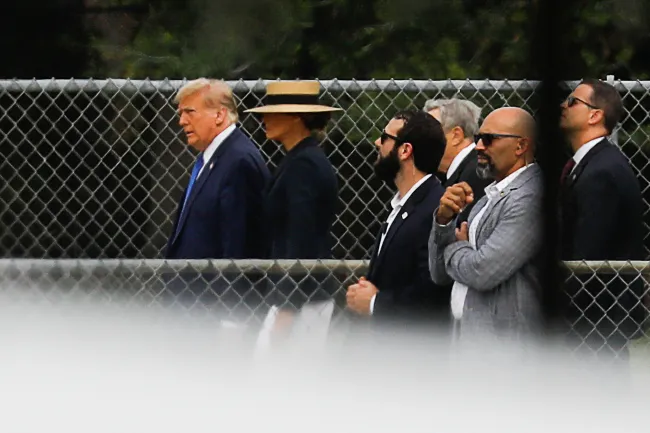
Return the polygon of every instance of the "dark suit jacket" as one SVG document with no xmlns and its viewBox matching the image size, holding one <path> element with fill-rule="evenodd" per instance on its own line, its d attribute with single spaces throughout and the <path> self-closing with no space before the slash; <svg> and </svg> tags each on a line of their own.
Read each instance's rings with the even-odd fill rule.
<svg viewBox="0 0 650 433">
<path fill-rule="evenodd" d="M 290 150 L 279 164 L 269 185 L 265 200 L 266 217 L 270 244 L 270 259 L 329 259 L 332 255 L 331 228 L 335 218 L 338 201 L 338 183 L 335 171 L 316 139 L 309 136 Z M 338 287 L 329 273 L 324 275 L 311 274 L 309 278 L 299 277 L 284 278 L 280 275 L 269 275 L 266 304 L 280 306 L 285 309 L 300 308 L 308 301 L 329 299 Z"/>
<path fill-rule="evenodd" d="M 642 198 L 639 183 L 623 153 L 605 138 L 586 154 L 560 189 L 560 210 L 561 260 L 645 260 L 643 248 Z M 625 283 L 611 275 L 598 274 L 605 284 L 595 280 L 587 282 L 591 275 L 572 277 L 567 286 L 568 295 L 573 298 L 573 304 L 569 308 L 569 319 L 576 323 L 575 327 L 582 335 L 594 329 L 590 322 L 596 323 L 596 329 L 604 341 L 618 336 L 621 341 L 638 331 L 638 326 L 634 322 L 642 319 L 638 299 L 645 287 L 641 281 L 631 283 L 632 287 L 627 288 Z M 626 277 L 628 285 L 632 278 Z"/>
<path fill-rule="evenodd" d="M 309 137 L 299 143 L 287 153 L 277 168 L 266 194 L 265 205 L 271 248 L 271 259 L 324 259 L 331 258 L 331 247 L 330 231 L 335 218 L 338 202 L 338 183 L 335 171 L 316 139 Z"/>
<path fill-rule="evenodd" d="M 381 238 L 381 231 L 377 236 L 369 266 L 367 279 L 379 289 L 374 305 L 373 320 L 377 322 L 391 322 L 395 320 L 404 321 L 425 319 L 430 320 L 441 319 L 446 322 L 449 318 L 450 286 L 438 286 L 431 281 L 428 260 L 428 238 L 433 222 L 433 213 L 438 206 L 444 189 L 436 177 L 432 176 L 413 192 L 396 217 L 386 235 L 381 251 L 377 254 Z"/>
<path fill-rule="evenodd" d="M 266 258 L 267 248 L 264 239 L 263 198 L 265 189 L 270 178 L 270 174 L 258 149 L 252 141 L 237 128 L 221 144 L 210 160 L 205 163 L 203 171 L 193 187 L 184 212 L 179 221 L 179 216 L 185 193 L 180 198 L 173 230 L 168 242 L 165 257 L 169 259 L 221 259 Z M 177 226 L 181 227 L 175 237 Z"/>
<path fill-rule="evenodd" d="M 643 249 L 643 224 L 642 220 L 643 204 L 639 183 L 624 154 L 607 140 L 603 139 L 587 153 L 568 178 L 560 191 L 561 203 L 562 255 L 563 260 L 645 260 Z"/>
<path fill-rule="evenodd" d="M 466 207 L 460 215 L 458 222 L 459 224 L 467 220 L 473 206 L 479 199 L 485 195 L 485 189 L 493 180 L 483 180 L 479 178 L 476 172 L 477 164 L 477 153 L 476 149 L 472 149 L 461 162 L 452 175 L 448 178 L 446 178 L 444 185 L 445 188 L 461 182 L 467 182 L 473 190 L 474 196 L 474 201 Z"/>
</svg>

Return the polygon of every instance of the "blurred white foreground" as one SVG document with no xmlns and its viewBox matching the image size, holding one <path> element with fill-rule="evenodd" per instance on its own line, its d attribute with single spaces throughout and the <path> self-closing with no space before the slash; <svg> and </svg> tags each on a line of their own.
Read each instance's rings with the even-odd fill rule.
<svg viewBox="0 0 650 433">
<path fill-rule="evenodd" d="M 449 356 L 447 349 L 430 338 L 388 339 L 378 348 L 366 351 L 362 342 L 349 341 L 342 346 L 340 336 L 330 335 L 334 343 L 327 351 L 309 350 L 253 356 L 250 339 L 242 339 L 237 329 L 219 329 L 211 322 L 193 321 L 136 308 L 124 309 L 71 304 L 65 308 L 17 306 L 0 300 L 0 408 L 0 432 L 128 433 L 203 432 L 477 432 L 521 433 L 650 432 L 650 389 L 647 377 L 626 381 L 626 374 L 604 369 L 589 370 L 550 351 L 529 354 L 524 362 L 505 347 L 461 361 Z"/>
</svg>

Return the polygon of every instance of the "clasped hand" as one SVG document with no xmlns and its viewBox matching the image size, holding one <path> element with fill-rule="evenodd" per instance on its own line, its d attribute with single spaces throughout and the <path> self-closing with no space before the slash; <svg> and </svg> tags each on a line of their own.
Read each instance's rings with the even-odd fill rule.
<svg viewBox="0 0 650 433">
<path fill-rule="evenodd" d="M 448 224 L 451 220 L 463 210 L 467 205 L 472 203 L 474 199 L 473 192 L 470 186 L 465 182 L 460 182 L 462 183 L 455 184 L 447 188 L 440 201 L 440 205 L 437 212 L 436 219 L 437 223 L 444 225 Z"/>
</svg>

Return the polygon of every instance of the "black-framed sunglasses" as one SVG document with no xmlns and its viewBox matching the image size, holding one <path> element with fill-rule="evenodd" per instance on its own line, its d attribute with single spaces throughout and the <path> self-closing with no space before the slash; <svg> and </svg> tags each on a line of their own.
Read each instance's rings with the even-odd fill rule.
<svg viewBox="0 0 650 433">
<path fill-rule="evenodd" d="M 567 107 L 571 107 L 577 104 L 577 103 L 581 103 L 588 107 L 592 109 L 600 109 L 600 108 L 583 100 L 572 95 L 571 95 L 566 98 L 566 101 Z"/>
<path fill-rule="evenodd" d="M 479 133 L 474 136 L 474 142 L 476 145 L 480 141 L 482 141 L 485 147 L 489 147 L 495 139 L 502 138 L 525 138 L 519 135 L 509 134 L 487 133 Z"/>
<path fill-rule="evenodd" d="M 382 131 L 380 138 L 381 144 L 384 144 L 387 139 L 392 139 L 397 143 L 401 143 L 402 141 L 397 137 L 387 133 L 384 131 Z"/>
</svg>

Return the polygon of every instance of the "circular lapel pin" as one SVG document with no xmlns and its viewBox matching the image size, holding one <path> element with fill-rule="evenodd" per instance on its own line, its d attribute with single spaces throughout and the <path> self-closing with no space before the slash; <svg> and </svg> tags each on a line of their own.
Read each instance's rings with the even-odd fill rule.
<svg viewBox="0 0 650 433">
<path fill-rule="evenodd" d="M 402 219 L 406 219 L 408 217 L 408 213 L 407 212 L 403 212 L 402 215 Z"/>
</svg>

